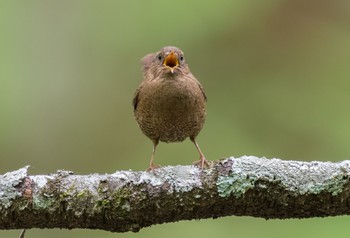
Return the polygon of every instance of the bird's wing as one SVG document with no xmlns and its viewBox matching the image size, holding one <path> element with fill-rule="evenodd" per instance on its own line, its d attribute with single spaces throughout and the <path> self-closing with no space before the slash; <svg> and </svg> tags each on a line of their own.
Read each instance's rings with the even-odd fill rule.
<svg viewBox="0 0 350 238">
<path fill-rule="evenodd" d="M 205 101 L 207 101 L 207 97 L 204 91 L 204 89 L 202 85 L 198 82 L 198 85 L 204 97 Z"/>
<path fill-rule="evenodd" d="M 138 87 L 134 95 L 132 102 L 134 108 L 134 112 L 136 110 L 138 102 L 138 98 L 141 87 L 142 86 Z"/>
<path fill-rule="evenodd" d="M 141 59 L 142 71 L 144 75 L 145 75 L 148 70 L 150 67 L 155 56 L 155 54 L 153 53 L 149 54 L 148 54 Z"/>
<path fill-rule="evenodd" d="M 141 59 L 141 63 L 143 75 L 145 76 L 147 72 L 150 67 L 155 56 L 155 53 L 150 53 L 152 54 L 148 54 Z M 132 103 L 134 107 L 134 110 L 136 110 L 138 102 L 138 99 L 139 93 L 142 87 L 142 83 L 136 91 L 134 95 Z"/>
</svg>

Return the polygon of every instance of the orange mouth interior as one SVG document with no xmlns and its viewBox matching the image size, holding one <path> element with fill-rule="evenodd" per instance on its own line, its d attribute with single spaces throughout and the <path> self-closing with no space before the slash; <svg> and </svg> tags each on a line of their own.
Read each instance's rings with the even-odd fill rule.
<svg viewBox="0 0 350 238">
<path fill-rule="evenodd" d="M 176 56 L 173 51 L 170 54 L 169 53 L 165 59 L 163 64 L 166 66 L 171 67 L 169 68 L 173 68 L 179 65 L 179 62 Z"/>
</svg>

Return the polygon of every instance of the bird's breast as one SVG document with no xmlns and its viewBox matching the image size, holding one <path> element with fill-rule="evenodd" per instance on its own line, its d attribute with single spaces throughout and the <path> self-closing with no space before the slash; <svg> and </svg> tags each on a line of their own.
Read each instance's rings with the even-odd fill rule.
<svg viewBox="0 0 350 238">
<path fill-rule="evenodd" d="M 139 94 L 139 100 L 135 116 L 141 128 L 146 135 L 151 138 L 160 138 L 161 141 L 171 142 L 172 141 L 181 141 L 190 136 L 197 134 L 202 127 L 205 119 L 205 99 L 197 83 L 189 81 L 176 81 L 176 79 L 162 79 L 164 80 L 151 81 L 144 85 Z"/>
<path fill-rule="evenodd" d="M 176 114 L 176 117 L 180 113 L 185 113 L 186 111 L 193 110 L 192 106 L 193 107 L 198 107 L 198 102 L 201 98 L 198 85 L 193 84 L 190 82 L 177 81 L 176 79 L 165 79 L 160 82 L 154 83 L 153 85 L 149 85 L 149 93 L 145 97 L 145 101 L 149 100 L 152 105 L 150 105 L 153 111 L 157 111 L 161 114 L 172 114 Z"/>
</svg>

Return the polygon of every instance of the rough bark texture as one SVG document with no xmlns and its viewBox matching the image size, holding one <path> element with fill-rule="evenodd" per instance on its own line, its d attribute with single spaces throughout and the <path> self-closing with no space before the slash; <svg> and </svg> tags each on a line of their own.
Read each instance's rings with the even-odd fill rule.
<svg viewBox="0 0 350 238">
<path fill-rule="evenodd" d="M 211 168 L 203 171 L 193 166 L 169 166 L 158 169 L 154 172 L 117 171 L 113 174 L 76 175 L 68 171 L 62 171 L 49 175 L 28 175 L 28 166 L 0 176 L 0 229 L 41 228 L 76 228 L 99 229 L 116 232 L 137 231 L 144 227 L 167 222 L 206 218 L 213 218 L 233 215 L 272 218 L 302 218 L 332 216 L 350 214 L 350 184 L 349 180 L 350 160 L 337 163 L 325 162 L 302 162 L 244 156 L 240 158 L 229 158 L 213 163 Z"/>
</svg>

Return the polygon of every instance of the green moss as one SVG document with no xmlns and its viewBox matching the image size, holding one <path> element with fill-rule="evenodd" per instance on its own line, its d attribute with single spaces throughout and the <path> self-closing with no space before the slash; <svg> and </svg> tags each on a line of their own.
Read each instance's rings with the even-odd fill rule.
<svg viewBox="0 0 350 238">
<path fill-rule="evenodd" d="M 99 212 L 103 210 L 111 208 L 110 207 L 110 201 L 107 199 L 102 199 L 104 200 L 100 200 L 96 201 L 93 207 L 93 209 L 95 212 Z"/>
<path fill-rule="evenodd" d="M 76 188 L 74 182 L 70 187 L 65 190 L 66 191 L 60 194 L 61 198 L 64 198 L 73 196 L 76 191 Z"/>
<path fill-rule="evenodd" d="M 107 186 L 104 184 L 103 186 L 99 186 L 98 190 L 99 194 L 99 196 L 103 198 L 104 199 L 97 200 L 94 205 L 93 210 L 98 211 L 99 211 L 113 207 L 117 208 L 119 214 L 122 213 L 129 212 L 130 210 L 129 198 L 131 194 L 131 191 L 127 189 L 119 189 L 112 192 L 114 193 L 107 195 L 105 192 L 109 190 L 106 190 Z"/>
<path fill-rule="evenodd" d="M 80 191 L 77 195 L 76 194 L 77 198 L 85 198 L 89 196 L 90 195 L 90 191 L 86 190 L 84 190 Z"/>
<path fill-rule="evenodd" d="M 232 194 L 237 198 L 241 197 L 245 192 L 254 187 L 254 184 L 256 180 L 256 177 L 248 176 L 244 174 L 231 174 L 228 176 L 220 176 L 217 181 L 216 185 L 217 185 L 218 192 L 220 197 L 227 197 L 231 195 Z"/>
<path fill-rule="evenodd" d="M 120 207 L 124 210 L 130 211 L 129 201 L 128 200 L 131 194 L 131 191 L 127 189 L 122 189 L 115 192 L 112 197 L 113 202 L 115 206 Z"/>
</svg>

